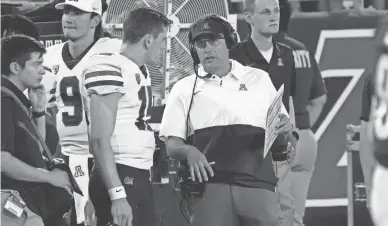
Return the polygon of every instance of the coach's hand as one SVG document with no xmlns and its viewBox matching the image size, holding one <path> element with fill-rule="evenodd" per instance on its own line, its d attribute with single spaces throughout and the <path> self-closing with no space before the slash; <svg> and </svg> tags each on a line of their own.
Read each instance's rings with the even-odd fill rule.
<svg viewBox="0 0 388 226">
<path fill-rule="evenodd" d="M 112 203 L 111 208 L 111 212 L 113 217 L 113 221 L 114 225 L 121 226 L 131 226 L 132 224 L 133 215 L 132 214 L 132 210 L 126 198 L 122 198 L 122 199 L 113 200 Z"/>
<path fill-rule="evenodd" d="M 190 146 L 190 150 L 188 151 L 187 158 L 188 163 L 191 175 L 192 181 L 195 181 L 196 176 L 201 184 L 203 180 L 208 182 L 208 172 L 211 177 L 215 176 L 213 170 L 211 166 L 208 162 L 204 154 L 200 152 L 196 147 Z"/>
<path fill-rule="evenodd" d="M 293 125 L 292 127 L 291 119 L 284 114 L 280 114 L 279 117 L 279 121 L 277 125 L 276 126 L 276 132 L 278 135 L 281 134 L 288 133 L 292 133 Z"/>
</svg>

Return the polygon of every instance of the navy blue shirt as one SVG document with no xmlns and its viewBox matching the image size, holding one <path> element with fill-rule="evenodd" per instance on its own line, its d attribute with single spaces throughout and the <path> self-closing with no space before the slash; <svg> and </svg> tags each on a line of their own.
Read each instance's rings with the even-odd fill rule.
<svg viewBox="0 0 388 226">
<path fill-rule="evenodd" d="M 270 62 L 268 63 L 259 50 L 258 50 L 253 41 L 249 36 L 247 39 L 239 43 L 230 50 L 230 58 L 235 60 L 239 62 L 245 66 L 249 66 L 260 69 L 266 71 L 269 75 L 273 84 L 277 90 L 284 84 L 283 104 L 289 113 L 289 96 L 295 96 L 296 80 L 294 60 L 293 53 L 290 47 L 278 42 L 274 41 L 273 44 L 273 53 Z"/>
<path fill-rule="evenodd" d="M 310 122 L 309 113 L 307 109 L 310 100 L 312 100 L 322 96 L 327 93 L 325 85 L 318 65 L 316 61 L 314 56 L 308 51 L 305 45 L 298 41 L 288 36 L 284 32 L 279 32 L 277 36 L 276 35 L 276 40 L 280 42 L 285 44 L 291 48 L 293 52 L 295 64 L 296 80 L 296 84 L 295 95 L 293 99 L 295 114 L 296 127 L 299 129 L 308 129 L 312 126 Z"/>
</svg>

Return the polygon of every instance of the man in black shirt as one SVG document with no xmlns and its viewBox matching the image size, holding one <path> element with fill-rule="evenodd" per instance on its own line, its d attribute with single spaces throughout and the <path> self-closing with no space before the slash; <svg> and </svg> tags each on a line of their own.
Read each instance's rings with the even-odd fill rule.
<svg viewBox="0 0 388 226">
<path fill-rule="evenodd" d="M 273 36 L 278 33 L 280 20 L 280 9 L 278 0 L 244 0 L 245 17 L 251 28 L 251 34 L 244 40 L 231 49 L 230 54 L 230 58 L 237 60 L 241 64 L 261 69 L 268 72 L 274 86 L 277 90 L 284 84 L 283 103 L 289 113 L 293 123 L 295 121 L 292 98 L 295 94 L 296 79 L 294 58 L 293 53 L 291 48 L 281 43 L 274 40 Z M 290 171 L 290 166 L 289 162 L 275 163 L 276 172 L 280 183 Z M 287 222 L 291 224 L 292 213 L 289 212 Z M 290 210 L 293 210 L 293 200 L 290 196 Z M 279 216 L 280 220 L 285 217 Z"/>
<path fill-rule="evenodd" d="M 45 209 L 44 192 L 44 186 L 47 184 L 65 189 L 70 194 L 72 194 L 68 173 L 58 170 L 54 170 L 50 172 L 44 169 L 45 165 L 42 155 L 41 148 L 37 138 L 38 134 L 31 123 L 30 119 L 31 115 L 34 119 L 39 118 L 44 116 L 45 103 L 46 103 L 44 90 L 38 85 L 41 80 L 44 73 L 43 62 L 42 56 L 46 50 L 34 39 L 30 37 L 22 35 L 16 35 L 3 38 L 1 42 L 1 70 L 2 74 L 1 83 L 1 89 L 10 91 L 20 100 L 27 109 L 32 109 L 32 114 L 27 115 L 25 111 L 21 108 L 13 98 L 2 93 L 1 100 L 1 171 L 2 175 L 1 184 L 1 189 L 9 189 L 18 191 L 21 197 L 32 212 L 39 215 L 45 222 L 47 210 Z M 22 92 L 29 89 L 29 100 Z"/>
<path fill-rule="evenodd" d="M 283 103 L 292 118 L 293 118 L 293 110 L 289 111 L 291 106 L 292 110 L 293 108 L 290 98 L 295 95 L 295 67 L 293 54 L 291 48 L 274 40 L 273 37 L 279 30 L 280 10 L 278 0 L 244 0 L 244 4 L 246 20 L 250 25 L 251 29 L 251 34 L 243 41 L 239 43 L 230 50 L 230 58 L 235 60 L 246 66 L 254 67 L 268 72 L 271 79 L 276 89 L 279 89 L 284 83 Z"/>
<path fill-rule="evenodd" d="M 295 162 L 291 165 L 291 170 L 284 175 L 279 175 L 281 179 L 279 183 L 280 204 L 282 209 L 281 220 L 281 226 L 304 226 L 303 221 L 307 196 L 311 179 L 314 171 L 318 148 L 318 145 L 313 133 L 310 128 L 314 125 L 322 111 L 324 105 L 326 101 L 326 88 L 318 64 L 313 55 L 308 50 L 304 44 L 288 36 L 288 25 L 291 14 L 291 9 L 287 0 L 279 0 L 280 6 L 280 21 L 279 32 L 275 37 L 276 40 L 292 48 L 294 56 L 296 77 L 296 84 L 295 95 L 293 98 L 295 113 L 295 125 L 298 130 L 300 138 L 296 152 Z"/>
</svg>

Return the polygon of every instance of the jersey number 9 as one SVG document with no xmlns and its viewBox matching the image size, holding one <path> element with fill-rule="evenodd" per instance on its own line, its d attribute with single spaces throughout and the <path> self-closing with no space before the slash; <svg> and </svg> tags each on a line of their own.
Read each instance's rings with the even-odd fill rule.
<svg viewBox="0 0 388 226">
<path fill-rule="evenodd" d="M 82 100 L 80 90 L 79 81 L 76 76 L 72 76 L 68 77 L 65 77 L 61 80 L 60 85 L 60 95 L 62 100 L 65 107 L 69 108 L 73 108 L 72 114 L 69 113 L 72 111 L 62 112 L 62 120 L 63 124 L 67 127 L 80 125 L 83 119 L 83 113 Z"/>
</svg>

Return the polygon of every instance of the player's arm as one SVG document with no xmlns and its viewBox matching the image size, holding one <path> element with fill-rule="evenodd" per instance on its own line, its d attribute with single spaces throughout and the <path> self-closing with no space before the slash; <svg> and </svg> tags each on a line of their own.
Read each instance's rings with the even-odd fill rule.
<svg viewBox="0 0 388 226">
<path fill-rule="evenodd" d="M 117 66 L 117 62 L 110 62 L 110 58 L 102 55 L 97 55 L 91 58 L 90 57 L 91 65 L 83 72 L 82 81 L 90 100 L 89 110 L 90 114 L 90 135 L 91 151 L 94 157 L 96 169 L 99 173 L 112 201 L 111 212 L 113 219 L 113 224 L 118 225 L 124 225 L 132 220 L 132 211 L 126 199 L 127 195 L 119 177 L 115 163 L 113 150 L 111 144 L 111 138 L 115 128 L 119 100 L 125 92 L 124 89 L 124 80 L 122 75 L 120 66 Z"/>
<path fill-rule="evenodd" d="M 91 140 L 91 148 L 94 156 L 96 168 L 99 172 L 105 185 L 108 190 L 122 186 L 122 184 L 117 172 L 116 165 L 110 140 L 114 131 L 117 113 L 118 101 L 122 95 L 121 93 L 110 93 L 112 94 L 105 95 L 91 94 L 90 114 L 91 132 L 90 138 Z"/>
<path fill-rule="evenodd" d="M 124 93 L 124 81 L 122 77 L 120 66 L 113 66 L 117 63 L 109 62 L 110 58 L 98 55 L 92 57 L 82 76 L 82 83 L 85 89 L 82 89 L 90 99 L 90 104 L 89 108 L 90 116 L 90 132 L 89 137 L 91 145 L 91 150 L 94 156 L 96 168 L 99 172 L 106 187 L 109 190 L 113 188 L 122 186 L 121 182 L 117 173 L 113 150 L 111 146 L 111 138 L 115 128 L 116 118 L 117 114 L 118 102 Z"/>
</svg>

